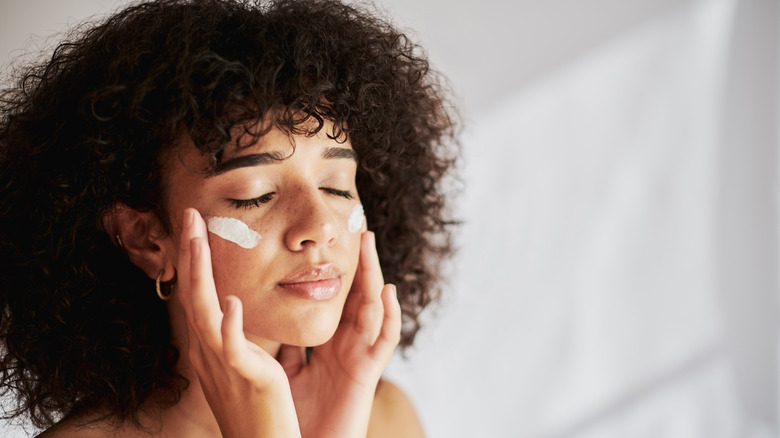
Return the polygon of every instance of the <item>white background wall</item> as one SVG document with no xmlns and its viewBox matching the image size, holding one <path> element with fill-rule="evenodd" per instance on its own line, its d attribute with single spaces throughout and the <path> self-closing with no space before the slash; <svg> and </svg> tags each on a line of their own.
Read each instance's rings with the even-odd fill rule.
<svg viewBox="0 0 780 438">
<path fill-rule="evenodd" d="M 381 6 L 428 49 L 435 66 L 449 77 L 461 103 L 465 123 L 462 170 L 465 188 L 457 209 L 464 222 L 446 296 L 407 360 L 394 360 L 387 374 L 409 392 L 431 437 L 650 438 L 760 438 L 777 436 L 777 300 L 777 168 L 780 37 L 780 7 L 776 0 L 590 0 L 504 1 L 384 0 Z M 4 0 L 0 8 L 0 63 L 6 64 L 8 53 L 30 45 L 30 34 L 45 36 L 92 14 L 105 12 L 120 3 L 107 0 Z"/>
</svg>

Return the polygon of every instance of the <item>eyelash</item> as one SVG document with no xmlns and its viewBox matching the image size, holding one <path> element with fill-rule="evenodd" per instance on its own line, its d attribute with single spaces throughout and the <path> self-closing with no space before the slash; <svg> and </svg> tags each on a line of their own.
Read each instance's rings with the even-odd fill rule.
<svg viewBox="0 0 780 438">
<path fill-rule="evenodd" d="M 261 205 L 270 202 L 273 198 L 274 193 L 268 193 L 256 198 L 244 200 L 238 199 L 227 199 L 233 207 L 237 209 L 247 209 L 260 206 Z M 321 190 L 333 195 L 342 197 L 350 200 L 354 199 L 354 195 L 351 192 L 337 189 L 323 187 Z"/>
<path fill-rule="evenodd" d="M 350 200 L 354 199 L 354 197 L 352 193 L 348 191 L 329 188 L 324 188 L 324 187 L 320 189 L 330 194 L 342 197 L 347 199 Z"/>
<path fill-rule="evenodd" d="M 238 199 L 227 199 L 234 208 L 239 209 L 243 208 L 246 209 L 259 206 L 266 203 L 271 201 L 273 198 L 273 193 L 269 193 L 256 198 L 244 200 Z"/>
</svg>

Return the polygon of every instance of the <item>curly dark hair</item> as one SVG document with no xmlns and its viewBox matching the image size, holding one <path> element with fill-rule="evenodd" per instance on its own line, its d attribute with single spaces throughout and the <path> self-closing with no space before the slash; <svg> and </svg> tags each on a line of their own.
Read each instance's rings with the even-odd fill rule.
<svg viewBox="0 0 780 438">
<path fill-rule="evenodd" d="M 301 0 L 257 3 L 223 0 L 162 0 L 131 5 L 102 22 L 75 30 L 47 62 L 22 69 L 14 86 L 0 94 L 0 302 L 0 334 L 6 342 L 1 352 L 0 385 L 16 394 L 18 405 L 6 412 L 9 417 L 26 413 L 37 427 L 49 426 L 62 416 L 78 412 L 102 411 L 112 418 L 133 419 L 151 395 L 167 394 L 167 403 L 175 403 L 187 382 L 173 369 L 179 354 L 171 345 L 166 305 L 154 295 L 152 281 L 117 249 L 100 220 L 118 201 L 138 210 L 153 211 L 171 232 L 164 204 L 161 157 L 185 135 L 217 166 L 234 130 L 271 116 L 272 124 L 288 132 L 312 134 L 322 128 L 324 119 L 334 122 L 333 137 L 348 137 L 359 156 L 357 185 L 371 229 L 375 231 L 385 281 L 397 284 L 404 318 L 401 346 L 412 344 L 421 310 L 438 297 L 441 261 L 452 252 L 451 225 L 442 179 L 452 168 L 457 151 L 454 133 L 455 114 L 439 75 L 431 70 L 422 50 L 383 19 L 355 7 L 331 1 Z"/>
</svg>

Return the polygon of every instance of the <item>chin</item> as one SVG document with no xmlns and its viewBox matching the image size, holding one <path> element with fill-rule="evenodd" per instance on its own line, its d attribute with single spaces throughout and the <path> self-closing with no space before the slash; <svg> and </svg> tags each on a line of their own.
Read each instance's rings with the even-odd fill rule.
<svg viewBox="0 0 780 438">
<path fill-rule="evenodd" d="M 286 344 L 307 347 L 313 347 L 321 345 L 329 341 L 333 336 L 338 326 L 338 319 L 334 321 L 317 321 L 313 323 L 309 321 L 302 327 L 297 330 L 294 336 L 290 337 L 289 342 L 285 342 Z"/>
<path fill-rule="evenodd" d="M 245 327 L 249 339 L 256 343 L 263 340 L 289 345 L 305 347 L 312 347 L 324 344 L 332 338 L 338 327 L 341 315 L 329 315 L 321 311 L 311 315 L 298 315 L 289 319 L 285 322 L 279 321 L 271 327 Z"/>
</svg>

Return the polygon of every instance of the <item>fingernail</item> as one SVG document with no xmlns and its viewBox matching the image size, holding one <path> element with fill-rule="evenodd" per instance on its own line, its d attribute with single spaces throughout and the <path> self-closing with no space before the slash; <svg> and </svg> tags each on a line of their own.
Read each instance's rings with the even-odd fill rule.
<svg viewBox="0 0 780 438">
<path fill-rule="evenodd" d="M 185 217 L 184 222 L 186 227 L 192 227 L 192 226 L 194 222 L 194 213 L 193 211 L 189 209 L 185 211 Z"/>
</svg>

